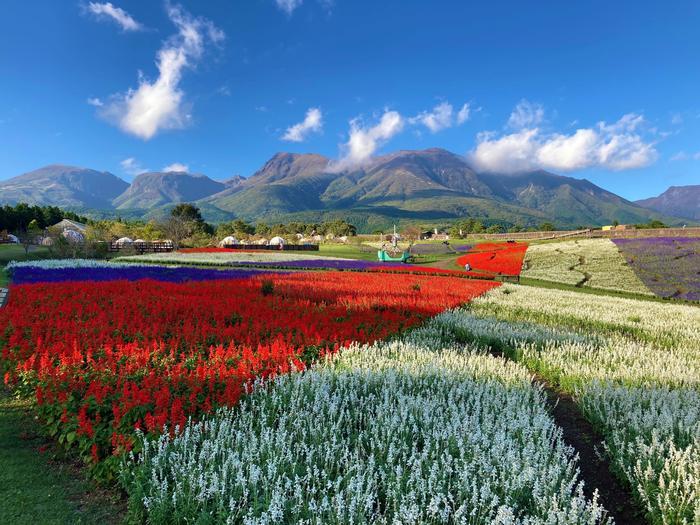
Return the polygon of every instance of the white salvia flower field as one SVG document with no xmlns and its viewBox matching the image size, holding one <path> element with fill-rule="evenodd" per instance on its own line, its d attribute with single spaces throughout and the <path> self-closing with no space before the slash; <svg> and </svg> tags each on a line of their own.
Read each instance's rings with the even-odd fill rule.
<svg viewBox="0 0 700 525">
<path fill-rule="evenodd" d="M 155 253 L 118 257 L 113 260 L 120 262 L 135 262 L 163 264 L 225 265 L 247 263 L 266 263 L 319 260 L 338 261 L 348 260 L 342 258 L 318 255 L 318 253 L 295 253 L 279 251 L 234 252 L 179 252 Z"/>
<path fill-rule="evenodd" d="M 522 277 L 562 283 L 566 284 L 649 295 L 653 295 L 652 291 L 648 289 L 627 263 L 615 244 L 609 239 L 583 239 L 552 243 L 534 244 L 528 247 L 523 264 Z"/>
<path fill-rule="evenodd" d="M 613 467 L 628 483 L 652 523 L 700 523 L 700 341 L 700 307 L 587 295 L 570 292 L 509 285 L 489 292 L 472 303 L 470 312 L 449 312 L 435 319 L 432 324 L 446 326 L 458 324 L 464 333 L 471 333 L 475 340 L 483 339 L 488 322 L 493 328 L 491 336 L 506 345 L 514 358 L 555 385 L 574 394 L 585 415 L 600 429 L 605 438 L 603 448 L 611 459 Z M 588 341 L 577 339 L 577 334 L 596 333 L 596 338 Z M 544 330 L 558 330 L 560 335 L 552 337 Z M 457 314 L 461 318 L 457 323 L 449 318 Z M 525 319 L 537 320 L 537 324 L 527 323 Z"/>
<path fill-rule="evenodd" d="M 596 500 L 586 500 L 578 477 L 575 452 L 563 443 L 561 433 L 546 409 L 544 393 L 523 366 L 488 354 L 474 344 L 443 348 L 440 333 L 433 333 L 432 345 L 423 344 L 429 337 L 429 329 L 413 338 L 361 347 L 356 346 L 306 372 L 283 376 L 261 385 L 236 408 L 189 427 L 172 439 L 165 434 L 158 442 L 146 442 L 143 452 L 123 473 L 132 500 L 150 523 L 220 522 L 254 524 L 289 523 L 513 523 L 590 524 L 607 522 L 606 514 Z"/>
</svg>

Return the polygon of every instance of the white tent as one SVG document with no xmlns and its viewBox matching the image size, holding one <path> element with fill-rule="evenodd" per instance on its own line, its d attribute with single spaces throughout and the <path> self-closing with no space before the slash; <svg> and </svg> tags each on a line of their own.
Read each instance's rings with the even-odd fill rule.
<svg viewBox="0 0 700 525">
<path fill-rule="evenodd" d="M 285 244 L 285 240 L 281 237 L 279 236 L 275 236 L 270 240 L 268 244 L 271 245 L 283 245 Z"/>
<path fill-rule="evenodd" d="M 127 237 L 122 237 L 116 241 L 116 244 L 121 247 L 122 246 L 126 245 L 134 243 L 133 242 L 133 240 Z"/>
<path fill-rule="evenodd" d="M 224 238 L 219 242 L 219 246 L 222 247 L 229 245 L 235 245 L 239 243 L 239 242 L 235 237 L 231 236 L 228 236 Z"/>
<path fill-rule="evenodd" d="M 148 241 L 146 241 L 142 239 L 137 239 L 132 242 L 137 243 L 145 244 Z"/>
<path fill-rule="evenodd" d="M 12 234 L 8 234 L 8 239 L 13 243 L 18 243 L 20 242 L 18 237 Z"/>
<path fill-rule="evenodd" d="M 71 229 L 67 229 L 62 232 L 62 236 L 69 241 L 76 243 L 80 243 L 84 241 L 84 236 L 79 232 Z"/>
</svg>

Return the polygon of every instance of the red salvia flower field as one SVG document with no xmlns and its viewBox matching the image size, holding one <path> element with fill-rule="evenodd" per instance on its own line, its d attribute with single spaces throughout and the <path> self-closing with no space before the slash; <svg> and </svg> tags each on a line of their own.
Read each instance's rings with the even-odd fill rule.
<svg viewBox="0 0 700 525">
<path fill-rule="evenodd" d="M 463 267 L 468 263 L 471 267 L 471 271 L 466 274 L 476 277 L 486 278 L 498 275 L 506 275 L 513 276 L 520 275 L 523 261 L 527 248 L 527 243 L 483 243 L 479 244 L 473 248 L 466 254 L 457 258 L 457 264 Z"/>
<path fill-rule="evenodd" d="M 372 342 L 419 324 L 424 318 L 466 302 L 496 285 L 492 283 L 436 276 L 338 272 L 280 273 L 244 279 L 175 284 L 149 280 L 133 281 L 42 283 L 13 286 L 11 302 L 0 311 L 2 357 L 6 367 L 5 382 L 16 388 L 35 391 L 40 415 L 59 442 L 78 449 L 81 455 L 95 464 L 98 475 L 109 476 L 120 455 L 134 447 L 136 429 L 154 433 L 184 425 L 188 417 L 198 417 L 216 407 L 235 404 L 252 380 L 303 368 L 322 355 L 354 342 Z"/>
</svg>

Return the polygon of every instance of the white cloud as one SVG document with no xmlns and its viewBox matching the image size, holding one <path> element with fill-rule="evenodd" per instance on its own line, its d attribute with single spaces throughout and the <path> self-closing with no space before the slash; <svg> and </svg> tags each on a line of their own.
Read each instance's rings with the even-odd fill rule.
<svg viewBox="0 0 700 525">
<path fill-rule="evenodd" d="M 675 161 L 698 160 L 700 160 L 700 152 L 693 153 L 689 154 L 684 151 L 680 151 L 672 156 L 670 160 L 675 162 Z"/>
<path fill-rule="evenodd" d="M 288 128 L 281 140 L 296 142 L 302 142 L 311 133 L 321 131 L 323 126 L 322 113 L 319 108 L 309 108 L 303 121 Z"/>
<path fill-rule="evenodd" d="M 513 129 L 519 129 L 537 127 L 544 119 L 544 110 L 543 106 L 539 104 L 535 104 L 523 99 L 516 106 L 510 116 L 508 121 L 507 126 Z"/>
<path fill-rule="evenodd" d="M 471 107 L 469 103 L 465 103 L 460 110 L 457 115 L 457 124 L 460 125 L 469 120 L 470 116 Z"/>
<path fill-rule="evenodd" d="M 185 164 L 179 163 L 176 162 L 164 167 L 162 170 L 164 172 L 189 172 L 189 166 Z"/>
<path fill-rule="evenodd" d="M 409 119 L 410 124 L 421 124 L 428 128 L 433 133 L 437 132 L 450 127 L 464 123 L 469 118 L 470 108 L 469 104 L 464 104 L 460 110 L 455 114 L 453 106 L 448 102 L 442 102 L 434 107 L 430 112 L 424 111 L 416 116 Z"/>
<path fill-rule="evenodd" d="M 671 124 L 676 125 L 681 125 L 683 122 L 683 117 L 680 113 L 676 113 L 672 115 L 671 120 Z"/>
<path fill-rule="evenodd" d="M 224 38 L 225 34 L 206 19 L 193 17 L 179 6 L 166 4 L 167 12 L 170 19 L 179 31 L 166 41 L 157 54 L 158 77 L 152 82 L 139 75 L 139 87 L 114 96 L 101 112 L 102 116 L 116 124 L 124 131 L 146 140 L 151 139 L 159 130 L 183 128 L 191 120 L 184 102 L 184 93 L 179 86 L 184 68 L 193 66 L 203 53 L 206 42 L 219 42 Z"/>
<path fill-rule="evenodd" d="M 402 130 L 404 125 L 404 119 L 398 112 L 385 110 L 378 124 L 368 128 L 363 126 L 361 121 L 357 118 L 350 121 L 350 130 L 348 142 L 342 146 L 343 154 L 338 162 L 334 163 L 331 168 L 338 171 L 350 168 L 358 167 L 366 163 L 379 147 Z"/>
<path fill-rule="evenodd" d="M 476 148 L 468 155 L 475 168 L 484 171 L 510 173 L 539 169 L 549 169 L 559 171 L 574 171 L 589 168 L 603 168 L 618 171 L 644 167 L 654 162 L 658 156 L 654 143 L 645 140 L 640 129 L 644 122 L 643 116 L 635 114 L 627 114 L 615 123 L 609 124 L 601 122 L 592 128 L 581 128 L 571 134 L 545 133 L 537 127 L 527 128 L 499 137 L 492 133 L 483 133 L 478 136 Z"/>
<path fill-rule="evenodd" d="M 94 2 L 90 2 L 87 7 L 87 10 L 91 13 L 102 19 L 111 19 L 117 23 L 122 29 L 124 31 L 138 31 L 143 29 L 143 25 L 138 22 L 130 15 L 125 11 L 109 2 L 104 3 Z"/>
<path fill-rule="evenodd" d="M 101 99 L 96 97 L 91 97 L 93 98 L 88 98 L 86 102 L 90 105 L 96 107 L 101 107 L 105 106 Z"/>
<path fill-rule="evenodd" d="M 142 167 L 139 161 L 132 157 L 130 157 L 125 159 L 120 162 L 122 169 L 127 175 L 135 176 L 150 171 L 146 168 Z"/>
<path fill-rule="evenodd" d="M 275 0 L 277 7 L 283 11 L 288 15 L 292 14 L 294 10 L 301 6 L 304 0 Z"/>
</svg>

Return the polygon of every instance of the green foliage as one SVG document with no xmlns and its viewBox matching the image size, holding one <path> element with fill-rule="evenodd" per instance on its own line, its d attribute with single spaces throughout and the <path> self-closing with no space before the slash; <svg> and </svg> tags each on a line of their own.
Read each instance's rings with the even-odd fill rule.
<svg viewBox="0 0 700 525">
<path fill-rule="evenodd" d="M 634 226 L 638 229 L 659 229 L 668 228 L 668 225 L 657 219 L 651 219 L 648 223 L 644 224 L 637 224 Z"/>
<path fill-rule="evenodd" d="M 25 203 L 20 203 L 14 206 L 6 205 L 0 208 L 0 231 L 5 230 L 12 232 L 26 230 L 31 227 L 41 230 L 59 222 L 64 218 L 84 223 L 88 223 L 89 219 L 69 211 L 63 210 L 54 206 L 31 206 Z"/>
</svg>

